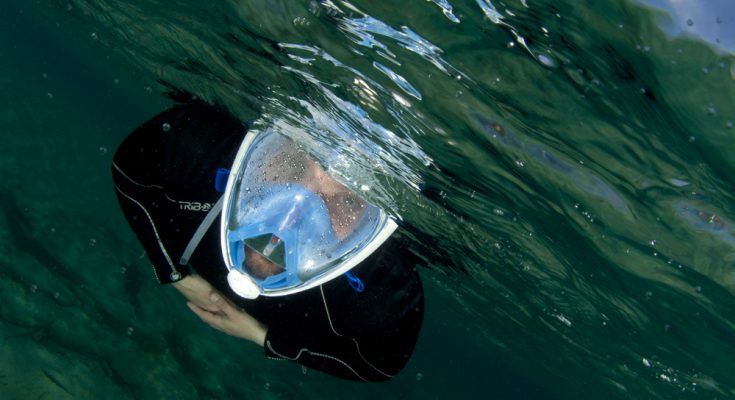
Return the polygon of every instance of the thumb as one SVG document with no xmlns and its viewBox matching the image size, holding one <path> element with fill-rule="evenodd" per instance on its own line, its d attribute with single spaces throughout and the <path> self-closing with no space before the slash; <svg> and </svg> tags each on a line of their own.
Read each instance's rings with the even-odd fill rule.
<svg viewBox="0 0 735 400">
<path fill-rule="evenodd" d="M 228 313 L 230 307 L 228 302 L 218 293 L 214 290 L 210 295 L 210 301 L 217 306 L 217 308 L 223 312 Z"/>
</svg>

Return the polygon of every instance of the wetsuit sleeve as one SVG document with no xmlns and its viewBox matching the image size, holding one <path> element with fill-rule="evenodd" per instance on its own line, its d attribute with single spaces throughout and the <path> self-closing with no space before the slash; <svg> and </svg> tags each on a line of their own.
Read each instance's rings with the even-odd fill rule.
<svg viewBox="0 0 735 400">
<path fill-rule="evenodd" d="M 416 258 L 407 256 L 406 252 L 397 252 L 395 246 L 390 246 L 381 253 L 371 257 L 353 271 L 364 281 L 365 290 L 359 293 L 350 287 L 345 277 L 338 278 L 316 289 L 318 305 L 299 314 L 293 314 L 289 320 L 275 321 L 269 328 L 264 346 L 267 357 L 291 360 L 308 367 L 350 380 L 375 382 L 389 379 L 397 374 L 409 360 L 415 346 L 423 319 L 424 306 L 422 285 L 415 264 L 411 264 Z"/>
<path fill-rule="evenodd" d="M 182 254 L 194 232 L 221 195 L 214 188 L 216 170 L 233 157 L 239 143 L 247 130 L 240 122 L 212 107 L 200 104 L 189 104 L 176 106 L 156 116 L 132 132 L 119 147 L 114 157 L 112 167 L 113 180 L 120 205 L 128 222 L 140 241 L 153 265 L 155 276 L 161 284 L 178 281 L 190 273 L 189 266 L 179 262 Z"/>
</svg>

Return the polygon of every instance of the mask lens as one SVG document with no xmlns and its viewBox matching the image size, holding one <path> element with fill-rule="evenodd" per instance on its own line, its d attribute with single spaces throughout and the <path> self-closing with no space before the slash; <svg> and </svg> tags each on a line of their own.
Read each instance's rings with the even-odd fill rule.
<svg viewBox="0 0 735 400">
<path fill-rule="evenodd" d="M 244 242 L 245 246 L 249 247 L 258 253 L 269 261 L 282 269 L 285 267 L 285 247 L 282 241 L 275 235 L 268 234 L 246 239 Z M 246 259 L 246 265 L 247 263 L 247 257 Z"/>
</svg>

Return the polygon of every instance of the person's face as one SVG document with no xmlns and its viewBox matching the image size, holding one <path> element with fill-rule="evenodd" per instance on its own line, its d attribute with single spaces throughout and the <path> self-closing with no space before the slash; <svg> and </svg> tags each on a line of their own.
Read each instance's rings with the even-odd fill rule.
<svg viewBox="0 0 735 400">
<path fill-rule="evenodd" d="M 271 261 L 264 256 L 247 245 L 245 245 L 245 263 L 250 273 L 257 278 L 262 279 L 283 272 L 284 268 Z"/>
<path fill-rule="evenodd" d="M 333 231 L 338 240 L 342 240 L 351 233 L 368 205 L 354 192 L 330 176 L 321 166 L 302 150 L 294 146 L 289 145 L 282 148 L 280 152 L 269 159 L 259 167 L 257 174 L 261 181 L 285 184 L 296 182 L 301 184 L 317 195 L 324 201 L 330 220 Z M 245 245 L 245 265 L 253 277 L 261 279 L 283 272 L 285 268 L 262 254 L 261 244 Z"/>
<path fill-rule="evenodd" d="M 337 238 L 341 239 L 345 237 L 352 231 L 367 205 L 357 194 L 333 178 L 315 161 L 303 150 L 289 144 L 281 148 L 281 152 L 269 159 L 267 163 L 262 167 L 262 180 L 280 183 L 298 182 L 322 198 L 328 210 L 333 230 Z"/>
<path fill-rule="evenodd" d="M 325 203 L 329 213 L 333 229 L 337 237 L 341 239 L 347 236 L 353 229 L 359 218 L 368 204 L 352 191 L 334 179 L 314 161 L 308 159 L 304 182 L 306 187 L 320 196 Z"/>
</svg>

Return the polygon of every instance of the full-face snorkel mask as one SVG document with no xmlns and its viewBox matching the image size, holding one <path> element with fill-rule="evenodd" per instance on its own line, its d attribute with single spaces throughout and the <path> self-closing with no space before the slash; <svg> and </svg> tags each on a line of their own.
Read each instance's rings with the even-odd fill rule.
<svg viewBox="0 0 735 400">
<path fill-rule="evenodd" d="M 221 241 L 224 260 L 229 270 L 228 281 L 234 292 L 245 298 L 253 299 L 260 295 L 279 296 L 295 293 L 320 285 L 350 270 L 370 255 L 393 233 L 397 225 L 383 210 L 366 202 L 363 198 L 334 179 L 311 157 L 289 138 L 272 130 L 248 133 L 241 145 L 234 162 L 225 191 L 221 222 Z"/>
</svg>

